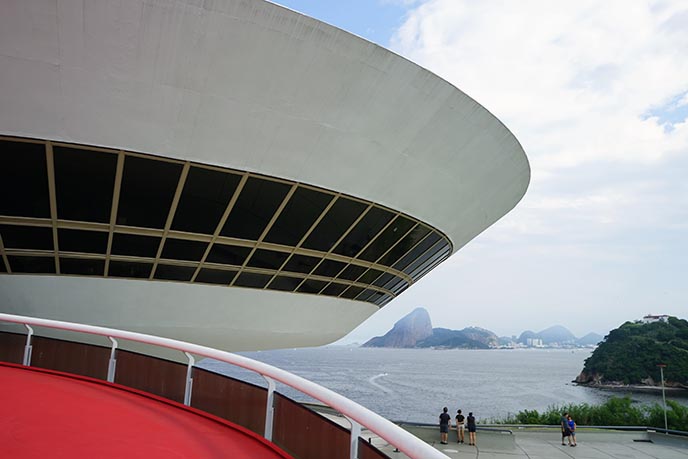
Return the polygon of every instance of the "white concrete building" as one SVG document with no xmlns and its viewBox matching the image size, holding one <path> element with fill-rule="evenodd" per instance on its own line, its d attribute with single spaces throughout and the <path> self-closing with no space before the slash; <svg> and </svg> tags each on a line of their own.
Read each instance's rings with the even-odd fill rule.
<svg viewBox="0 0 688 459">
<path fill-rule="evenodd" d="M 512 209 L 526 192 L 531 173 L 519 142 L 499 120 L 456 87 L 406 59 L 344 31 L 266 1 L 134 1 L 5 0 L 0 19 L 0 311 L 139 331 L 234 350 L 319 345 L 339 339 Z"/>
</svg>

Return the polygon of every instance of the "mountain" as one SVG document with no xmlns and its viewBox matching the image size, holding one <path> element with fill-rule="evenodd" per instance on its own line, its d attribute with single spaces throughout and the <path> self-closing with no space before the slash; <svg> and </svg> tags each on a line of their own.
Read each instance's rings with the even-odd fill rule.
<svg viewBox="0 0 688 459">
<path fill-rule="evenodd" d="M 575 342 L 576 338 L 568 329 L 560 325 L 555 325 L 539 332 L 538 335 L 542 340 L 545 345 L 557 343 L 562 344 L 572 344 Z"/>
<path fill-rule="evenodd" d="M 566 328 L 560 325 L 555 325 L 536 333 L 529 330 L 525 331 L 519 336 L 518 341 L 519 343 L 526 344 L 528 339 L 541 339 L 544 345 L 559 344 L 576 344 L 576 337 Z"/>
<path fill-rule="evenodd" d="M 468 328 L 461 330 L 453 330 L 442 328 L 434 328 L 431 336 L 417 343 L 415 347 L 424 348 L 432 347 L 435 348 L 456 348 L 479 349 L 486 349 L 496 346 L 496 335 L 489 331 L 480 329 Z"/>
<path fill-rule="evenodd" d="M 418 308 L 397 322 L 392 329 L 383 336 L 374 337 L 363 345 L 363 347 L 428 348 L 453 348 L 484 349 L 498 346 L 498 337 L 491 331 L 476 327 L 469 327 L 462 330 L 452 330 L 444 328 L 432 328 L 429 315 L 424 308 Z"/>
<path fill-rule="evenodd" d="M 526 344 L 528 339 L 538 338 L 538 335 L 534 332 L 530 330 L 525 330 L 527 331 L 522 332 L 520 336 L 518 337 L 517 342 L 522 344 Z"/>
<path fill-rule="evenodd" d="M 383 347 L 406 348 L 412 348 L 420 341 L 432 336 L 433 332 L 431 321 L 428 312 L 423 308 L 416 308 L 416 309 L 395 323 L 392 329 L 383 336 L 374 337 L 364 344 L 363 347 Z"/>
<path fill-rule="evenodd" d="M 667 385 L 688 388 L 688 321 L 674 317 L 669 317 L 666 322 L 659 321 L 650 323 L 634 322 L 627 322 L 609 333 L 585 362 L 583 370 L 575 381 L 581 384 L 597 384 L 601 385 L 624 384 L 642 384 L 655 385 L 659 384 L 660 374 L 657 364 L 666 364 L 664 375 Z"/>
<path fill-rule="evenodd" d="M 580 346 L 591 346 L 596 345 L 601 342 L 604 338 L 603 336 L 593 332 L 592 332 L 580 338 L 576 339 L 575 343 Z"/>
</svg>

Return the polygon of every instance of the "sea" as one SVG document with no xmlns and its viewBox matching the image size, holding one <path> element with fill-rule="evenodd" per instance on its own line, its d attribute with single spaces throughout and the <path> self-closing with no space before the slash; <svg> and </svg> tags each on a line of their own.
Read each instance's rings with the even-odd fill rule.
<svg viewBox="0 0 688 459">
<path fill-rule="evenodd" d="M 391 420 L 425 423 L 434 423 L 443 407 L 447 406 L 452 414 L 461 408 L 464 413 L 473 412 L 479 422 L 487 423 L 494 420 L 501 419 L 525 409 L 542 411 L 553 405 L 588 403 L 595 404 L 602 403 L 612 396 L 629 396 L 638 404 L 662 403 L 661 392 L 651 393 L 627 391 L 623 393 L 577 385 L 571 381 L 582 371 L 585 359 L 593 352 L 588 349 L 524 349 L 458 350 L 367 348 L 340 346 L 249 352 L 240 354 L 271 365 L 306 378 L 345 396 Z M 204 359 L 197 366 L 266 387 L 264 380 L 256 374 L 219 361 Z M 278 385 L 277 390 L 287 396 L 301 402 L 315 402 L 308 397 L 286 386 Z M 671 393 L 666 398 L 678 397 L 679 403 L 688 404 L 688 395 Z"/>
</svg>

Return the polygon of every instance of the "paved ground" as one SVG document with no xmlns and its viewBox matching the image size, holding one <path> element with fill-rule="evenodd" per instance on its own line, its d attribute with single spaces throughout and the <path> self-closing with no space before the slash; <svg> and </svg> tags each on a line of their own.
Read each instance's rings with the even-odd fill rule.
<svg viewBox="0 0 688 459">
<path fill-rule="evenodd" d="M 449 458 L 505 459 L 688 459 L 688 438 L 645 431 L 632 432 L 585 428 L 577 426 L 577 447 L 562 446 L 559 427 L 528 427 L 500 426 L 499 428 L 479 429 L 477 433 L 477 447 L 456 443 L 456 430 L 450 431 L 449 438 L 454 440 L 447 445 L 439 444 L 439 430 L 437 426 L 400 424 L 402 427 L 446 454 Z M 392 459 L 409 459 L 406 455 L 397 451 L 384 440 L 364 429 L 360 436 L 368 440 Z M 322 414 L 349 429 L 351 425 L 340 415 L 336 414 L 330 409 L 312 406 Z"/>
<path fill-rule="evenodd" d="M 439 445 L 439 433 L 433 428 L 402 426 L 431 444 L 451 458 L 508 459 L 524 458 L 531 459 L 564 459 L 573 458 L 598 459 L 688 459 L 688 438 L 669 436 L 652 432 L 634 432 L 606 431 L 578 428 L 578 447 L 561 446 L 559 431 L 555 429 L 542 430 L 514 429 L 512 434 L 495 432 L 477 431 L 477 447 L 454 443 L 447 445 Z M 405 455 L 394 451 L 392 447 L 379 438 L 372 438 L 372 442 L 392 458 L 406 459 Z M 455 435 L 455 431 L 451 431 L 449 436 Z"/>
</svg>

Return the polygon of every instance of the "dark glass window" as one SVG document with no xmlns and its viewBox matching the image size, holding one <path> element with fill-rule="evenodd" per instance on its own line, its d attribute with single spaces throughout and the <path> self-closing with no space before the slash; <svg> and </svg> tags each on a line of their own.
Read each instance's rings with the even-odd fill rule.
<svg viewBox="0 0 688 459">
<path fill-rule="evenodd" d="M 346 265 L 345 263 L 333 260 L 325 259 L 318 266 L 314 272 L 314 274 L 326 277 L 335 277 Z"/>
<path fill-rule="evenodd" d="M 55 264 L 55 259 L 51 257 L 21 256 L 12 256 L 8 255 L 7 257 L 12 271 L 15 273 L 56 273 Z"/>
<path fill-rule="evenodd" d="M 383 295 L 380 297 L 375 299 L 371 298 L 371 301 L 375 303 L 377 305 L 381 307 L 388 303 L 393 298 L 389 295 Z"/>
<path fill-rule="evenodd" d="M 368 289 L 364 289 L 356 298 L 356 300 L 361 301 L 368 301 L 369 299 L 376 291 Z"/>
<path fill-rule="evenodd" d="M 398 270 L 402 270 L 427 250 L 440 240 L 441 236 L 434 232 L 430 234 L 418 244 L 408 253 L 404 256 L 398 262 L 393 265 L 394 268 Z"/>
<path fill-rule="evenodd" d="M 60 219 L 109 223 L 111 214 L 113 190 L 115 181 L 117 162 L 117 154 L 55 146 L 53 150 L 54 154 L 54 160 L 57 212 Z"/>
<path fill-rule="evenodd" d="M 229 285 L 237 274 L 237 271 L 231 270 L 220 270 L 214 269 L 204 268 L 200 270 L 200 271 L 195 280 L 195 282 L 201 283 L 218 284 Z"/>
<path fill-rule="evenodd" d="M 339 296 L 342 292 L 348 288 L 348 285 L 332 282 L 325 288 L 322 292 L 323 295 L 332 296 Z"/>
<path fill-rule="evenodd" d="M 186 281 L 190 281 L 195 271 L 196 267 L 180 266 L 158 264 L 154 276 L 155 279 L 165 280 Z"/>
<path fill-rule="evenodd" d="M 358 280 L 358 282 L 368 284 L 370 284 L 382 274 L 382 271 L 375 269 L 371 268 L 366 271 Z"/>
<path fill-rule="evenodd" d="M 307 274 L 316 266 L 320 259 L 320 258 L 302 255 L 292 255 L 288 262 L 286 264 L 283 269 L 285 271 L 295 272 Z"/>
<path fill-rule="evenodd" d="M 384 231 L 382 231 L 374 241 L 374 242 L 358 257 L 367 261 L 374 261 L 381 257 L 380 256 L 386 252 L 410 230 L 416 223 L 402 216 L 398 216 Z"/>
<path fill-rule="evenodd" d="M 59 251 L 72 252 L 95 253 L 105 254 L 107 250 L 107 244 L 109 235 L 105 232 L 87 231 L 82 230 L 64 229 L 59 228 L 58 231 Z"/>
<path fill-rule="evenodd" d="M 257 249 L 248 261 L 247 266 L 269 269 L 278 270 L 290 254 L 286 253 L 262 249 Z"/>
<path fill-rule="evenodd" d="M 393 214 L 380 208 L 372 207 L 366 214 L 335 248 L 334 252 L 341 255 L 352 257 L 356 256 L 378 233 L 392 218 Z"/>
<path fill-rule="evenodd" d="M 303 293 L 310 293 L 315 294 L 321 291 L 327 284 L 327 282 L 309 279 L 303 282 L 297 291 Z"/>
<path fill-rule="evenodd" d="M 221 232 L 223 236 L 252 240 L 257 240 L 260 236 L 289 191 L 290 185 L 278 182 L 250 177 L 243 188 Z"/>
<path fill-rule="evenodd" d="M 61 273 L 66 274 L 80 275 L 103 276 L 104 272 L 105 260 L 89 259 L 77 259 L 60 257 L 60 269 Z"/>
<path fill-rule="evenodd" d="M 115 255 L 134 256 L 141 257 L 156 258 L 161 239 L 161 237 L 136 235 L 119 233 L 113 233 L 113 241 L 111 249 L 111 253 Z"/>
<path fill-rule="evenodd" d="M 386 284 L 391 280 L 395 278 L 396 277 L 392 274 L 388 273 L 384 273 L 383 275 L 376 279 L 372 284 L 378 287 L 382 287 Z"/>
<path fill-rule="evenodd" d="M 40 250 L 53 250 L 53 241 L 52 228 L 44 227 L 18 226 L 12 225 L 0 225 L 0 236 L 1 234 L 5 248 L 31 249 Z"/>
<path fill-rule="evenodd" d="M 351 286 L 341 294 L 340 297 L 349 299 L 353 299 L 357 297 L 364 289 L 361 287 L 353 286 Z"/>
<path fill-rule="evenodd" d="M 341 279 L 344 279 L 353 281 L 357 279 L 362 273 L 366 271 L 366 268 L 361 266 L 350 264 L 347 268 L 342 271 L 337 277 Z"/>
<path fill-rule="evenodd" d="M 50 212 L 45 145 L 10 141 L 0 140 L 0 215 L 50 218 Z"/>
<path fill-rule="evenodd" d="M 426 260 L 421 264 L 417 267 L 411 271 L 409 275 L 415 280 L 419 279 L 421 277 L 428 271 L 433 267 L 440 263 L 444 259 L 446 258 L 450 251 L 448 245 L 444 245 L 441 250 L 437 251 L 433 256 Z"/>
<path fill-rule="evenodd" d="M 409 275 L 429 259 L 446 247 L 447 247 L 446 241 L 439 241 L 422 255 L 408 266 L 402 270 Z"/>
<path fill-rule="evenodd" d="M 4 260 L 1 257 L 0 259 L 0 273 L 5 273 L 7 272 L 7 268 L 6 268 Z"/>
<path fill-rule="evenodd" d="M 271 290 L 288 291 L 294 291 L 303 280 L 302 278 L 298 278 L 286 276 L 276 276 L 272 281 L 267 288 Z"/>
<path fill-rule="evenodd" d="M 384 288 L 391 291 L 396 294 L 400 293 L 402 291 L 408 287 L 408 282 L 395 276 L 390 281 L 386 283 L 383 287 Z"/>
<path fill-rule="evenodd" d="M 197 167 L 191 167 L 188 174 L 175 214 L 174 220 L 171 227 L 176 230 L 196 233 L 213 234 L 226 208 L 240 181 L 240 176 L 229 173 Z"/>
<path fill-rule="evenodd" d="M 304 242 L 302 246 L 306 248 L 328 252 L 332 247 L 367 207 L 364 203 L 341 197 L 340 196 Z"/>
<path fill-rule="evenodd" d="M 208 243 L 204 242 L 167 238 L 160 258 L 169 259 L 185 260 L 196 261 L 200 261 L 205 253 Z"/>
<path fill-rule="evenodd" d="M 266 236 L 265 241 L 273 243 L 292 246 L 296 246 L 317 219 L 322 213 L 333 197 L 333 195 L 301 187 L 299 187 L 293 194 Z"/>
<path fill-rule="evenodd" d="M 387 253 L 377 263 L 387 266 L 391 266 L 401 257 L 405 254 L 429 233 L 430 229 L 422 225 L 418 225 L 412 230 Z"/>
<path fill-rule="evenodd" d="M 242 287 L 263 288 L 269 282 L 272 277 L 271 275 L 262 274 L 247 272 L 242 272 L 235 281 L 233 285 Z"/>
<path fill-rule="evenodd" d="M 375 291 L 365 300 L 368 302 L 377 304 L 378 301 L 386 295 L 381 292 Z"/>
<path fill-rule="evenodd" d="M 126 156 L 120 194 L 117 220 L 117 224 L 131 226 L 155 228 L 164 228 L 176 190 L 182 169 L 182 164 L 130 156 Z"/>
<path fill-rule="evenodd" d="M 251 251 L 251 248 L 245 247 L 226 245 L 215 243 L 212 247 L 206 260 L 207 262 L 232 265 L 238 266 L 242 266 L 246 258 Z"/>
<path fill-rule="evenodd" d="M 148 263 L 126 262 L 111 260 L 109 264 L 108 276 L 115 277 L 140 278 L 149 278 L 152 268 L 152 264 Z"/>
</svg>

